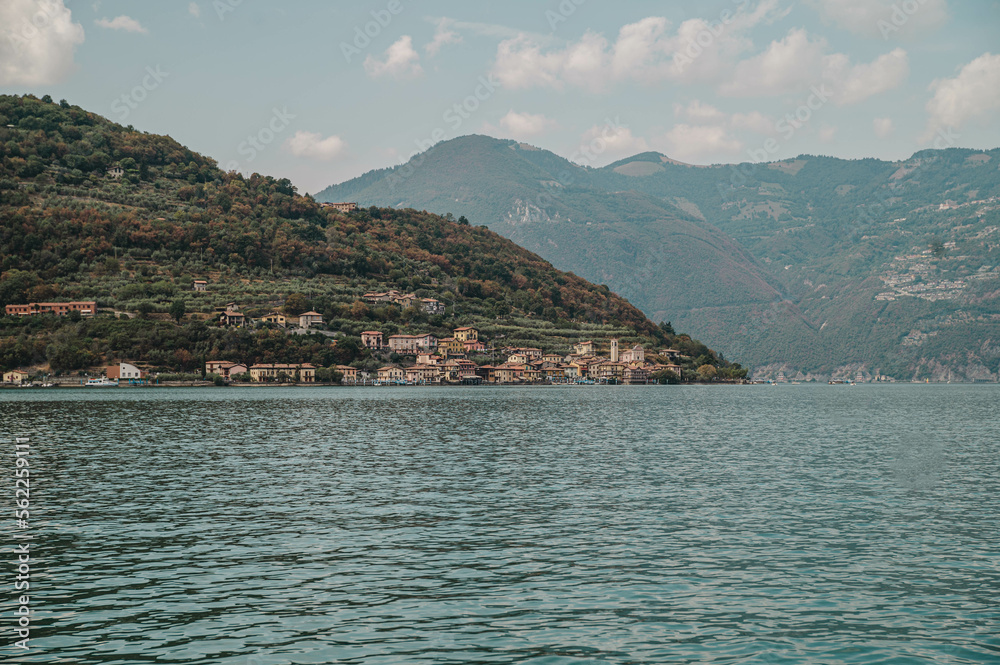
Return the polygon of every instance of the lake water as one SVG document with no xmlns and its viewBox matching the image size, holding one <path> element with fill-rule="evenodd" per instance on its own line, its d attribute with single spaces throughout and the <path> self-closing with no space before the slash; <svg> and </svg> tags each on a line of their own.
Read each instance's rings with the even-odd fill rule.
<svg viewBox="0 0 1000 665">
<path fill-rule="evenodd" d="M 12 563 L 3 567 L 2 655 L 11 663 L 198 663 L 258 665 L 289 663 L 965 663 L 1000 662 L 1000 386 L 826 386 L 774 387 L 339 388 L 26 390 L 0 392 L 0 435 L 4 436 L 3 550 L 10 552 L 13 521 L 13 436 L 31 434 L 32 630 L 28 654 L 9 648 L 15 626 Z"/>
</svg>

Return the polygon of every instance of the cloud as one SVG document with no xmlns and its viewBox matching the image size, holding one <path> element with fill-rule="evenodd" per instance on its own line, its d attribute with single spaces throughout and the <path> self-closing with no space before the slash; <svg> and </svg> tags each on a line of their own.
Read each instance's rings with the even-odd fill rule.
<svg viewBox="0 0 1000 665">
<path fill-rule="evenodd" d="M 808 4 L 814 7 L 827 22 L 831 22 L 859 35 L 887 39 L 908 31 L 920 31 L 943 25 L 948 19 L 947 0 L 915 0 L 905 3 L 895 0 L 809 0 Z"/>
<path fill-rule="evenodd" d="M 501 127 L 506 130 L 508 134 L 516 138 L 528 138 L 540 135 L 547 130 L 555 127 L 556 123 L 541 114 L 519 113 L 511 110 L 499 121 Z"/>
<path fill-rule="evenodd" d="M 775 133 L 775 120 L 757 111 L 728 114 L 698 100 L 694 100 L 686 106 L 679 104 L 674 104 L 674 113 L 678 118 L 702 125 L 714 125 L 735 130 L 748 130 L 759 134 L 770 135 Z"/>
<path fill-rule="evenodd" d="M 910 75 L 907 52 L 899 47 L 892 51 L 876 58 L 872 63 L 850 66 L 846 55 L 838 54 L 828 57 L 825 63 L 824 78 L 830 81 L 835 92 L 833 101 L 838 105 L 846 105 L 859 102 L 872 96 L 899 86 Z"/>
<path fill-rule="evenodd" d="M 653 16 L 622 26 L 613 42 L 601 34 L 589 30 L 578 40 L 557 48 L 547 48 L 542 39 L 522 33 L 502 41 L 498 46 L 492 73 L 508 88 L 550 87 L 558 89 L 568 85 L 598 91 L 612 83 L 630 81 L 652 84 L 663 81 L 700 82 L 719 80 L 729 70 L 735 57 L 753 47 L 746 33 L 755 25 L 781 14 L 777 0 L 762 0 L 751 11 L 748 4 L 718 20 L 692 19 L 682 22 L 674 31 L 666 18 Z"/>
<path fill-rule="evenodd" d="M 376 78 L 384 76 L 390 76 L 398 79 L 419 77 L 423 74 L 423 70 L 419 63 L 419 55 L 413 47 L 412 38 L 408 35 L 404 35 L 390 46 L 385 52 L 385 58 L 380 60 L 370 55 L 365 59 L 363 65 L 365 70 L 371 77 Z"/>
<path fill-rule="evenodd" d="M 768 135 L 775 133 L 775 121 L 771 118 L 757 111 L 753 111 L 748 113 L 735 113 L 730 118 L 730 125 L 735 129 L 744 129 L 752 131 L 759 134 Z"/>
<path fill-rule="evenodd" d="M 113 19 L 103 18 L 95 20 L 95 24 L 104 28 L 144 34 L 148 33 L 148 30 L 140 24 L 137 20 L 125 15 L 121 15 Z"/>
<path fill-rule="evenodd" d="M 608 62 L 607 42 L 602 36 L 588 31 L 578 43 L 569 45 L 565 50 L 543 54 L 541 47 L 524 35 L 500 43 L 493 72 L 504 87 L 515 88 L 547 87 L 560 88 L 566 83 L 596 90 L 603 86 Z"/>
<path fill-rule="evenodd" d="M 873 130 L 878 138 L 887 138 L 894 130 L 894 124 L 891 118 L 885 117 L 887 118 L 877 118 L 873 119 Z"/>
<path fill-rule="evenodd" d="M 824 143 L 829 143 L 833 141 L 836 134 L 837 128 L 833 126 L 824 124 L 826 125 L 821 126 L 817 134 L 820 141 Z"/>
<path fill-rule="evenodd" d="M 3 0 L 0 4 L 0 85 L 22 85 L 31 86 L 55 84 L 64 80 L 75 67 L 73 58 L 75 47 L 84 42 L 84 31 L 81 25 L 72 21 L 71 11 L 65 6 L 62 0 Z"/>
<path fill-rule="evenodd" d="M 784 38 L 772 41 L 764 51 L 737 64 L 731 80 L 722 86 L 720 93 L 735 96 L 769 96 L 786 94 L 805 88 L 817 80 L 822 67 L 823 51 L 826 45 L 824 40 L 810 40 L 807 32 L 803 29 L 791 29 Z"/>
<path fill-rule="evenodd" d="M 680 160 L 698 163 L 710 163 L 728 160 L 738 155 L 746 145 L 746 132 L 764 136 L 774 136 L 777 132 L 775 120 L 758 111 L 740 112 L 730 114 L 695 99 L 687 105 L 675 104 L 674 112 L 679 122 L 668 131 L 653 141 L 669 156 Z"/>
<path fill-rule="evenodd" d="M 959 128 L 970 121 L 987 119 L 993 113 L 1000 111 L 1000 55 L 985 53 L 963 66 L 955 78 L 935 79 L 929 86 L 929 91 L 935 93 L 925 106 L 928 113 L 928 136 L 942 128 Z"/>
<path fill-rule="evenodd" d="M 294 155 L 298 157 L 304 157 L 324 161 L 330 160 L 342 153 L 346 147 L 346 142 L 338 136 L 334 135 L 324 138 L 318 133 L 299 130 L 283 143 L 284 147 Z"/>
<path fill-rule="evenodd" d="M 723 125 L 691 125 L 682 123 L 676 125 L 664 135 L 665 151 L 668 156 L 682 161 L 703 161 L 713 158 L 722 158 L 735 155 L 743 149 L 744 143 L 731 135 Z"/>
<path fill-rule="evenodd" d="M 429 22 L 436 24 L 442 21 L 447 21 L 450 28 L 457 30 L 468 31 L 484 37 L 499 39 L 511 39 L 521 36 L 526 36 L 535 42 L 541 44 L 553 44 L 559 41 L 551 35 L 547 35 L 519 30 L 498 24 L 455 20 L 445 17 L 428 17 Z"/>
<path fill-rule="evenodd" d="M 461 43 L 463 41 L 461 36 L 451 28 L 453 21 L 447 18 L 441 18 L 436 20 L 436 29 L 433 39 L 425 47 L 425 52 L 430 56 L 435 56 L 444 45 Z"/>
<path fill-rule="evenodd" d="M 201 11 L 199 5 L 195 2 L 191 2 L 188 7 L 189 14 L 196 18 L 200 17 Z"/>
<path fill-rule="evenodd" d="M 610 163 L 619 159 L 650 150 L 649 144 L 643 138 L 634 136 L 629 128 L 612 121 L 602 126 L 596 125 L 587 130 L 581 137 L 581 144 L 569 159 L 575 163 L 591 166 Z"/>
<path fill-rule="evenodd" d="M 682 116 L 695 121 L 720 121 L 726 119 L 726 114 L 711 105 L 703 103 L 698 100 L 693 100 L 686 107 L 680 104 L 674 104 L 674 112 L 676 116 Z"/>
<path fill-rule="evenodd" d="M 909 74 L 908 56 L 905 50 L 898 48 L 880 56 L 870 63 L 852 65 L 848 56 L 841 53 L 826 54 L 827 42 L 823 38 L 811 39 L 805 29 L 793 28 L 782 39 L 772 41 L 764 51 L 737 64 L 731 80 L 719 87 L 720 94 L 741 97 L 761 97 L 793 94 L 827 83 L 833 92 L 832 97 L 837 105 L 853 104 L 900 85 Z"/>
</svg>

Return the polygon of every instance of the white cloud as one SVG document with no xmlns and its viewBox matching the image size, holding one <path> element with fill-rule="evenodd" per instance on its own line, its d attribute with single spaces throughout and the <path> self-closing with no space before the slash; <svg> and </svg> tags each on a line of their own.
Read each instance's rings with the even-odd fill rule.
<svg viewBox="0 0 1000 665">
<path fill-rule="evenodd" d="M 380 60 L 370 55 L 364 60 L 363 66 L 366 72 L 372 77 L 390 76 L 397 79 L 418 77 L 423 74 L 423 70 L 419 63 L 419 55 L 413 47 L 412 38 L 408 35 L 404 35 L 386 50 L 384 59 Z"/>
<path fill-rule="evenodd" d="M 189 14 L 196 18 L 200 17 L 201 11 L 199 5 L 195 2 L 191 2 L 188 7 Z"/>
<path fill-rule="evenodd" d="M 137 20 L 125 15 L 121 15 L 113 19 L 103 18 L 95 20 L 95 24 L 104 28 L 145 34 L 149 31 L 140 24 Z"/>
<path fill-rule="evenodd" d="M 762 53 L 737 63 L 732 79 L 721 87 L 720 93 L 736 96 L 769 96 L 785 94 L 806 88 L 812 83 L 817 82 L 822 68 L 823 51 L 826 45 L 824 40 L 810 40 L 805 29 L 794 28 L 783 39 L 772 41 Z"/>
<path fill-rule="evenodd" d="M 682 123 L 676 125 L 664 135 L 665 147 L 665 152 L 669 157 L 684 161 L 705 161 L 713 158 L 720 159 L 738 154 L 744 147 L 743 142 L 731 135 L 723 125 L 691 125 Z"/>
<path fill-rule="evenodd" d="M 510 135 L 516 138 L 528 138 L 540 135 L 547 130 L 556 126 L 555 122 L 547 118 L 542 114 L 519 113 L 511 110 L 499 121 L 501 126 Z"/>
<path fill-rule="evenodd" d="M 738 112 L 730 115 L 715 107 L 695 99 L 686 106 L 679 104 L 674 104 L 674 112 L 677 117 L 699 124 L 714 124 L 740 130 L 749 130 L 761 134 L 773 134 L 775 130 L 775 120 L 757 111 L 751 111 L 746 113 Z"/>
<path fill-rule="evenodd" d="M 753 45 L 745 33 L 758 24 L 782 14 L 777 0 L 762 0 L 751 11 L 748 4 L 726 15 L 726 20 L 691 19 L 683 22 L 673 32 L 666 18 L 653 16 L 622 26 L 613 43 L 599 33 L 588 31 L 578 40 L 560 48 L 545 48 L 543 41 L 534 36 L 522 34 L 504 40 L 498 46 L 493 72 L 505 87 L 514 88 L 579 86 L 594 91 L 604 89 L 609 83 L 630 80 L 649 84 L 661 81 L 700 82 L 719 80 L 730 68 L 733 60 Z"/>
<path fill-rule="evenodd" d="M 891 118 L 885 117 L 887 118 L 875 118 L 873 121 L 873 130 L 878 138 L 886 138 L 891 135 L 894 129 L 894 124 Z"/>
<path fill-rule="evenodd" d="M 74 69 L 74 48 L 84 42 L 84 31 L 81 25 L 72 21 L 71 11 L 65 6 L 62 0 L 4 0 L 0 5 L 0 85 L 48 85 L 60 82 Z"/>
<path fill-rule="evenodd" d="M 914 0 L 904 3 L 899 0 L 810 0 L 808 4 L 813 5 L 824 19 L 857 34 L 872 37 L 890 38 L 943 25 L 948 19 L 947 0 Z"/>
<path fill-rule="evenodd" d="M 829 143 L 833 141 L 836 134 L 837 128 L 833 126 L 824 124 L 826 125 L 821 126 L 817 134 L 820 141 L 824 143 Z"/>
<path fill-rule="evenodd" d="M 461 36 L 457 32 L 452 29 L 453 21 L 447 18 L 441 18 L 436 21 L 436 29 L 432 41 L 425 46 L 426 53 L 431 56 L 435 56 L 444 45 L 461 43 L 463 41 Z"/>
<path fill-rule="evenodd" d="M 925 107 L 928 113 L 928 132 L 930 136 L 936 131 L 947 128 L 960 128 L 969 121 L 990 118 L 990 114 L 1000 111 L 1000 54 L 985 53 L 963 66 L 955 78 L 935 79 L 928 88 L 934 94 Z"/>
<path fill-rule="evenodd" d="M 649 144 L 641 137 L 634 136 L 629 128 L 618 124 L 610 122 L 603 126 L 594 125 L 581 136 L 581 144 L 573 155 L 569 159 L 574 162 L 588 166 L 596 166 L 613 162 L 621 158 L 650 150 Z"/>
<path fill-rule="evenodd" d="M 758 111 L 728 114 L 708 104 L 695 100 L 686 105 L 675 104 L 674 113 L 681 121 L 656 141 L 668 156 L 684 161 L 704 163 L 728 159 L 738 154 L 746 144 L 735 134 L 748 131 L 761 135 L 770 136 L 776 133 L 774 120 Z"/>
<path fill-rule="evenodd" d="M 872 63 L 850 66 L 846 55 L 838 54 L 826 58 L 824 78 L 830 81 L 835 92 L 834 101 L 838 106 L 856 103 L 874 95 L 894 88 L 902 84 L 909 74 L 908 55 L 902 48 L 897 48 L 876 58 Z"/>
<path fill-rule="evenodd" d="M 769 135 L 775 133 L 775 121 L 771 118 L 757 111 L 753 111 L 748 113 L 735 113 L 730 118 L 730 124 L 735 129 L 744 129 L 752 131 L 759 134 Z"/>
<path fill-rule="evenodd" d="M 526 36 L 535 42 L 541 44 L 551 44 L 559 42 L 555 37 L 538 33 L 526 32 L 498 24 L 494 24 L 456 20 L 445 17 L 432 17 L 427 19 L 436 24 L 442 20 L 447 21 L 450 27 L 456 30 L 467 31 L 485 37 L 496 39 L 511 39 L 521 36 Z"/>
<path fill-rule="evenodd" d="M 805 29 L 793 28 L 782 39 L 772 41 L 764 51 L 737 64 L 732 79 L 719 87 L 720 94 L 744 97 L 760 97 L 793 94 L 824 84 L 832 88 L 832 99 L 838 105 L 853 104 L 900 85 L 909 74 L 907 53 L 901 47 L 880 56 L 870 63 L 852 65 L 848 56 L 841 53 L 825 54 L 828 45 L 824 38 L 811 39 Z"/>
<path fill-rule="evenodd" d="M 674 104 L 674 112 L 676 116 L 686 117 L 695 121 L 718 121 L 726 119 L 726 114 L 711 105 L 703 103 L 698 100 L 693 100 L 686 107 L 680 104 Z"/>
<path fill-rule="evenodd" d="M 300 130 L 284 142 L 284 147 L 294 155 L 324 161 L 332 159 L 342 153 L 346 147 L 346 143 L 341 137 L 334 135 L 324 138 L 318 133 Z"/>
</svg>

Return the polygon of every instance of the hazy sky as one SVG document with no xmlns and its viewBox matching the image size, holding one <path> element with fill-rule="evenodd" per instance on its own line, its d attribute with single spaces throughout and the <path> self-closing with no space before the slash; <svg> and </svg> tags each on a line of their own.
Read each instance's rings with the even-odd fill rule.
<svg viewBox="0 0 1000 665">
<path fill-rule="evenodd" d="M 434 140 L 473 133 L 520 139 L 594 166 L 652 149 L 687 163 L 705 163 L 785 158 L 803 153 L 898 159 L 933 145 L 943 131 L 955 145 L 978 148 L 1000 147 L 1000 3 L 994 0 L 719 0 L 694 2 L 575 0 L 480 2 L 437 0 L 318 1 L 216 0 L 139 2 L 135 0 L 0 0 L 0 92 L 49 94 L 142 130 L 167 134 L 229 168 L 290 177 L 303 193 L 402 161 Z"/>
</svg>

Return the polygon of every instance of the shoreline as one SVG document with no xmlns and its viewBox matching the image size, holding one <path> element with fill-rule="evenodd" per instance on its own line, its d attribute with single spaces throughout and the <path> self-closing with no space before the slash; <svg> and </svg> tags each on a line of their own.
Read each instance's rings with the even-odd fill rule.
<svg viewBox="0 0 1000 665">
<path fill-rule="evenodd" d="M 246 388 L 250 389 L 271 388 L 381 388 L 407 389 L 416 388 L 492 388 L 509 387 L 526 388 L 559 387 L 585 388 L 679 386 L 774 386 L 793 387 L 810 386 L 851 387 L 847 385 L 813 382 L 797 384 L 776 384 L 749 382 L 695 382 L 672 384 L 642 383 L 630 384 L 621 383 L 617 384 L 533 383 L 430 384 L 388 385 L 317 383 L 242 383 L 219 386 L 210 381 L 198 382 L 173 382 L 140 386 L 136 385 L 104 386 L 100 388 L 141 389 L 198 388 Z M 99 392 L 93 387 L 75 383 L 43 386 L 0 385 L 0 390 L 53 390 L 89 389 L 88 392 Z M 958 382 L 900 382 L 874 382 L 855 385 L 1000 385 L 1000 382 L 978 382 L 974 381 Z"/>
</svg>

